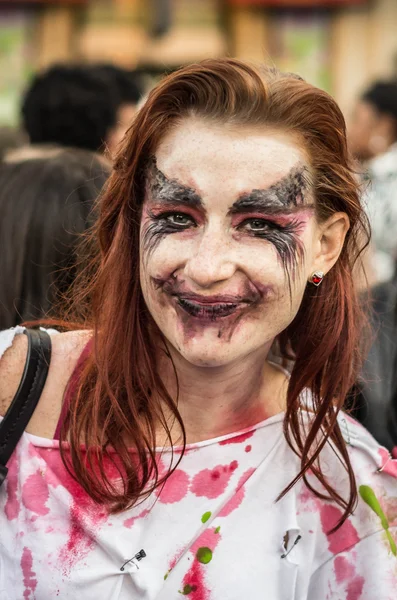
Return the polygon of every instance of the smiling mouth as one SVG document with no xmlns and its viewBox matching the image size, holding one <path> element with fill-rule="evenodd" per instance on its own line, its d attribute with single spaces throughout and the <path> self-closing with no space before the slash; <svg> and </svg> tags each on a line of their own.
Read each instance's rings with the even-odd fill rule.
<svg viewBox="0 0 397 600">
<path fill-rule="evenodd" d="M 194 300 L 183 297 L 178 297 L 176 298 L 178 306 L 182 308 L 186 313 L 195 318 L 205 320 L 215 321 L 229 316 L 241 310 L 241 308 L 248 306 L 246 302 L 198 302 Z"/>
</svg>

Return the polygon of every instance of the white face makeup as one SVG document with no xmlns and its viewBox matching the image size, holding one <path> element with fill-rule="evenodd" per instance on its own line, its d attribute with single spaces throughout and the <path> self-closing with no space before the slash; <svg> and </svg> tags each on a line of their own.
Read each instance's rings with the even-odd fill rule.
<svg viewBox="0 0 397 600">
<path fill-rule="evenodd" d="M 238 361 L 252 353 L 268 351 L 275 337 L 287 327 L 297 313 L 309 277 L 318 233 L 309 181 L 308 161 L 298 142 L 290 135 L 264 130 L 262 134 L 243 127 L 216 126 L 203 120 L 190 118 L 183 121 L 164 137 L 148 170 L 141 226 L 141 284 L 144 297 L 152 317 L 172 347 L 195 366 L 222 366 Z"/>
</svg>

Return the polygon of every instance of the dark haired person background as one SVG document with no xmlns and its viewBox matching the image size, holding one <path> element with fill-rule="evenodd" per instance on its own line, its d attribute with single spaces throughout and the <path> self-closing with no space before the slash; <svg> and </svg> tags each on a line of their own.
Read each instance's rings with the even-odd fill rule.
<svg viewBox="0 0 397 600">
<path fill-rule="evenodd" d="M 349 141 L 351 150 L 355 156 L 362 164 L 365 171 L 364 178 L 364 187 L 369 215 L 371 220 L 373 253 L 372 268 L 376 282 L 388 281 L 393 276 L 397 254 L 397 81 L 379 81 L 370 86 L 362 95 L 356 105 L 350 125 L 349 134 Z"/>
<path fill-rule="evenodd" d="M 396 269 L 397 249 L 397 81 L 378 81 L 369 87 L 362 95 L 356 105 L 349 131 L 349 141 L 352 152 L 361 163 L 363 170 L 363 190 L 372 228 L 372 239 L 368 265 L 371 281 L 375 284 L 371 292 L 371 304 L 370 308 L 374 337 L 358 386 L 359 394 L 356 400 L 355 415 L 375 437 L 382 444 L 392 450 L 397 443 L 397 426 L 390 419 L 390 407 L 394 392 L 397 341 L 396 307 L 397 303 L 397 273 Z"/>
<path fill-rule="evenodd" d="M 108 151 L 111 156 L 116 152 L 118 144 L 130 124 L 135 113 L 137 104 L 143 93 L 143 87 L 139 76 L 120 67 L 104 64 L 90 66 L 56 65 L 35 77 L 25 95 L 22 106 L 22 119 L 24 127 L 32 144 L 58 144 L 63 146 L 80 148 L 95 151 Z"/>
<path fill-rule="evenodd" d="M 46 315 L 67 291 L 74 279 L 80 261 L 84 264 L 84 257 L 77 255 L 80 236 L 91 223 L 93 204 L 109 175 L 109 166 L 101 156 L 88 151 L 76 149 L 48 148 L 43 149 L 31 146 L 10 155 L 9 162 L 0 163 L 0 237 L 1 241 L 0 258 L 0 329 L 14 326 L 25 320 L 41 318 Z"/>
</svg>

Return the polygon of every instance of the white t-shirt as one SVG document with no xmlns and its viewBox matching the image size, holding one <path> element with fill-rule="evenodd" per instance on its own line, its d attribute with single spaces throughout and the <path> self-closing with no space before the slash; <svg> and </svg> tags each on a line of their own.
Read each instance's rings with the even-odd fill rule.
<svg viewBox="0 0 397 600">
<path fill-rule="evenodd" d="M 66 471 L 60 456 L 58 442 L 25 433 L 11 459 L 8 476 L 0 491 L 0 600 L 178 600 L 183 596 L 193 600 L 395 600 L 397 592 L 397 465 L 363 428 L 343 413 L 339 419 L 362 496 L 354 513 L 336 533 L 327 533 L 342 515 L 340 507 L 314 496 L 301 481 L 278 503 L 276 497 L 299 471 L 299 460 L 283 438 L 282 413 L 245 430 L 188 446 L 180 464 L 163 488 L 135 507 L 118 515 L 110 515 L 100 506 L 96 505 Z M 322 454 L 322 465 L 330 483 L 346 496 L 348 488 L 346 474 L 332 448 L 327 445 Z M 160 475 L 168 468 L 172 453 L 166 449 L 157 453 Z M 0 355 L 11 342 L 14 332 L 0 333 Z M 308 478 L 318 488 L 313 475 Z"/>
<path fill-rule="evenodd" d="M 374 249 L 373 257 L 374 267 L 378 282 L 387 281 L 393 277 L 397 257 L 397 144 L 393 144 L 386 152 L 372 159 L 368 164 L 368 170 L 366 175 L 367 183 L 364 187 L 364 200 L 370 220 L 372 238 L 371 238 Z"/>
</svg>

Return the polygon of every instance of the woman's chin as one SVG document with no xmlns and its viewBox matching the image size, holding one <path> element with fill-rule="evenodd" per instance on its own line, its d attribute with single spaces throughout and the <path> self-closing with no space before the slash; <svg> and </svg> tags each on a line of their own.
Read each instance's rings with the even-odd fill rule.
<svg viewBox="0 0 397 600">
<path fill-rule="evenodd" d="M 191 352 L 182 350 L 180 353 L 184 360 L 185 360 L 192 365 L 199 368 L 212 368 L 225 366 L 234 360 L 230 355 L 226 356 L 219 355 L 219 353 L 209 352 Z"/>
<path fill-rule="evenodd" d="M 198 340 L 193 339 L 189 340 L 184 340 L 172 344 L 182 358 L 192 365 L 199 367 L 220 367 L 229 364 L 242 356 L 243 353 L 241 345 L 236 345 L 232 343 L 226 344 L 217 339 L 215 340 Z"/>
</svg>

